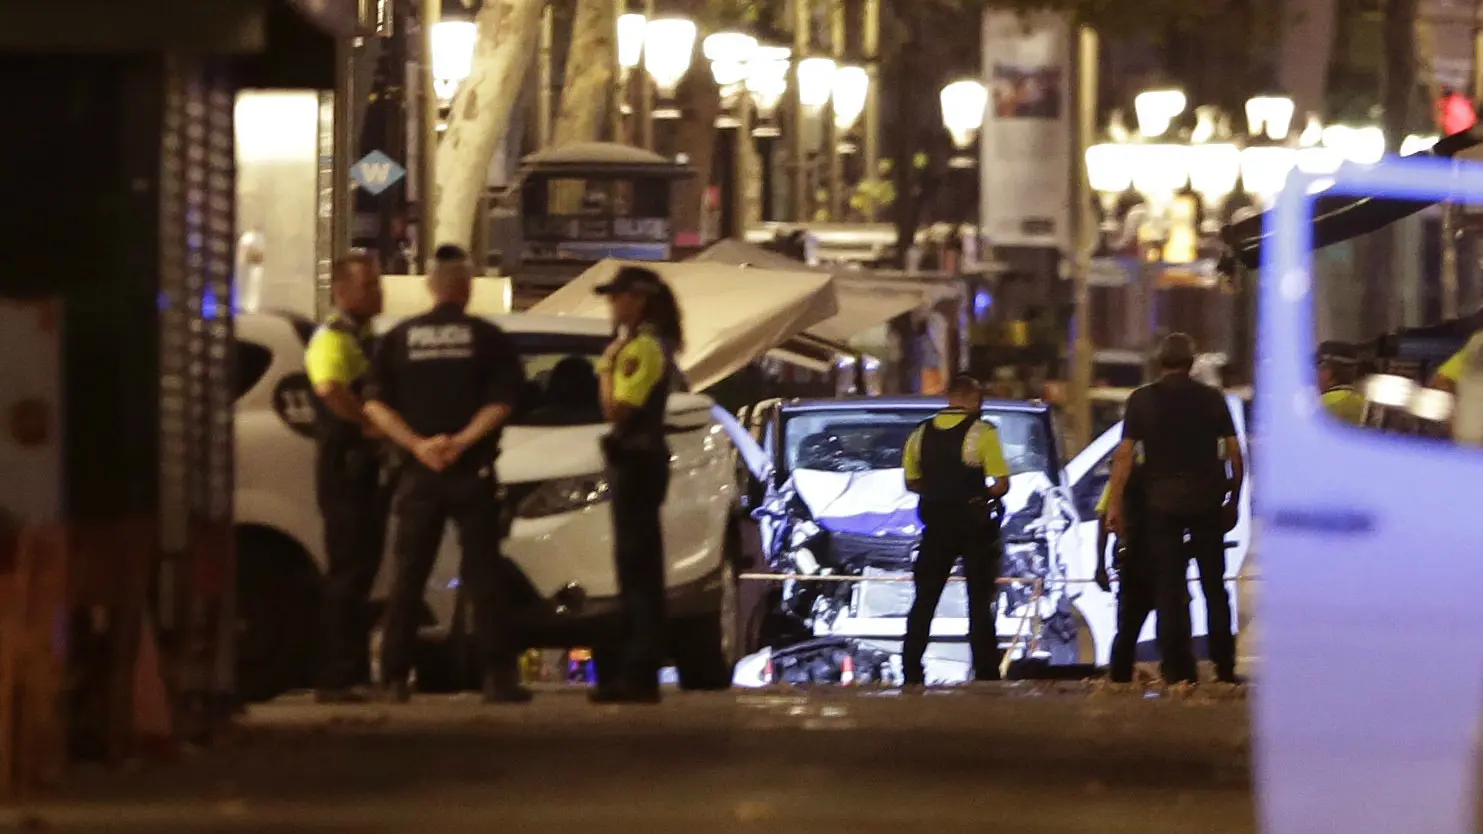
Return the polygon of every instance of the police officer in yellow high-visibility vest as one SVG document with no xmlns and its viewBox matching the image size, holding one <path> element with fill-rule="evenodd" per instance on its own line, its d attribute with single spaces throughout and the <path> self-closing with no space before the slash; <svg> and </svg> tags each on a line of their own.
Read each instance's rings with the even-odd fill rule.
<svg viewBox="0 0 1483 834">
<path fill-rule="evenodd" d="M 967 587 L 969 630 L 975 680 L 998 680 L 1000 658 L 994 609 L 1002 557 L 998 502 L 1009 490 L 1010 475 L 997 429 L 980 418 L 983 397 L 977 380 L 959 375 L 948 387 L 948 407 L 916 428 L 902 452 L 907 489 L 920 495 L 918 513 L 924 528 L 914 569 L 915 597 L 907 619 L 903 651 L 903 677 L 908 687 L 925 684 L 923 661 L 936 608 L 956 562 L 962 558 Z"/>
<path fill-rule="evenodd" d="M 1439 367 L 1429 382 L 1429 387 L 1456 394 L 1460 379 L 1466 374 L 1469 358 L 1483 350 L 1483 332 L 1473 336 L 1465 346 L 1450 357 Z"/>
<path fill-rule="evenodd" d="M 332 266 L 331 289 L 338 312 L 312 335 L 305 353 L 306 371 L 316 395 L 316 492 L 323 520 L 327 569 L 323 591 L 318 698 L 326 703 L 363 700 L 367 694 L 357 689 L 369 677 L 369 595 L 382 560 L 389 504 L 380 443 L 364 414 L 362 396 L 371 350 L 371 321 L 382 312 L 383 297 L 379 270 L 374 260 L 363 253 L 338 259 Z"/>
<path fill-rule="evenodd" d="M 1318 376 L 1321 404 L 1332 416 L 1345 422 L 1357 425 L 1363 423 L 1365 400 L 1355 387 L 1358 365 L 1358 355 L 1354 346 L 1343 342 L 1327 341 L 1320 345 L 1318 356 Z"/>
<path fill-rule="evenodd" d="M 674 295 L 658 274 L 643 267 L 622 267 L 612 281 L 596 288 L 608 300 L 617 336 L 598 365 L 602 408 L 611 428 L 601 441 L 607 465 L 614 526 L 614 557 L 620 597 L 620 626 L 615 643 L 599 657 L 598 685 L 589 697 L 596 703 L 654 703 L 660 700 L 658 673 L 666 655 L 665 558 L 661 513 L 670 480 L 670 449 L 664 432 L 668 397 L 680 377 L 673 358 L 683 345 L 682 319 Z M 681 679 L 686 688 L 727 688 L 731 674 L 720 657 L 707 680 Z"/>
</svg>

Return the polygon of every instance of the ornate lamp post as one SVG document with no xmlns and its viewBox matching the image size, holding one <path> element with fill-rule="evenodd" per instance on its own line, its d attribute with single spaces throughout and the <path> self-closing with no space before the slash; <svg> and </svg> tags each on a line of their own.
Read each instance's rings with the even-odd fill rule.
<svg viewBox="0 0 1483 834">
<path fill-rule="evenodd" d="M 658 89 L 660 100 L 652 115 L 656 119 L 672 120 L 680 118 L 681 114 L 674 100 L 678 86 L 690 68 L 698 29 L 693 21 L 679 17 L 666 17 L 647 22 L 644 32 L 644 65 Z"/>
<path fill-rule="evenodd" d="M 974 80 L 960 80 L 947 85 L 940 91 L 940 102 L 944 127 L 948 131 L 958 153 L 950 163 L 954 168 L 975 168 L 976 162 L 968 152 L 982 128 L 988 102 L 988 90 L 981 82 Z"/>
<path fill-rule="evenodd" d="M 747 73 L 744 82 L 745 89 L 755 107 L 758 118 L 752 132 L 754 136 L 770 138 L 781 135 L 775 120 L 778 107 L 787 89 L 787 79 L 790 66 L 791 51 L 788 47 L 772 46 L 759 46 L 747 64 Z"/>
<path fill-rule="evenodd" d="M 477 27 L 474 22 L 465 20 L 443 20 L 431 26 L 432 70 L 435 91 L 440 104 L 445 107 L 455 96 L 458 88 L 471 72 L 472 57 L 477 40 Z"/>
</svg>

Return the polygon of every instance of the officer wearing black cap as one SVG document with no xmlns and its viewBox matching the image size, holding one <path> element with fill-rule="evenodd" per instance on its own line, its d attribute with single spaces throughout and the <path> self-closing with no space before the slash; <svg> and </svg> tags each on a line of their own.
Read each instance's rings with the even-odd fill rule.
<svg viewBox="0 0 1483 834">
<path fill-rule="evenodd" d="M 1332 415 L 1342 421 L 1357 425 L 1363 423 L 1365 399 L 1355 388 L 1358 365 L 1358 353 L 1353 345 L 1336 341 L 1326 341 L 1320 345 L 1318 353 L 1318 378 L 1322 405 Z"/>
<path fill-rule="evenodd" d="M 376 431 L 365 418 L 361 396 L 372 349 L 372 320 L 382 312 L 383 296 L 379 271 L 374 260 L 362 252 L 337 259 L 331 267 L 331 289 L 338 312 L 314 333 L 306 347 L 305 362 L 307 374 L 316 396 L 316 494 L 323 521 L 327 567 L 322 599 L 321 658 L 317 695 L 319 702 L 351 702 L 365 699 L 358 686 L 369 677 L 368 634 L 371 624 L 367 611 L 369 595 L 382 560 L 388 511 L 386 473 Z"/>
<path fill-rule="evenodd" d="M 618 334 L 598 365 L 603 414 L 613 428 L 602 440 L 607 461 L 614 523 L 615 561 L 621 605 L 620 654 L 615 665 L 599 664 L 599 684 L 590 697 L 597 703 L 654 703 L 659 700 L 658 673 L 665 654 L 665 564 L 660 512 L 668 489 L 670 452 L 665 436 L 666 403 L 678 376 L 673 357 L 683 345 L 682 317 L 672 291 L 655 271 L 639 267 L 622 267 L 612 281 L 596 288 L 607 298 Z"/>
<path fill-rule="evenodd" d="M 907 620 L 903 651 L 903 677 L 908 687 L 925 684 L 923 657 L 929 641 L 931 623 L 945 585 L 958 559 L 963 560 L 968 600 L 969 638 L 976 680 L 998 680 L 1000 659 L 994 607 L 1002 558 L 998 501 L 1008 492 L 1010 475 L 996 427 L 980 418 L 983 397 L 978 382 L 965 374 L 954 379 L 948 389 L 948 407 L 913 430 L 902 453 L 907 488 L 919 495 L 918 515 L 924 526 L 919 552 L 913 567 L 915 595 Z"/>
<path fill-rule="evenodd" d="M 382 666 L 391 699 L 404 702 L 410 695 L 408 680 L 424 591 L 449 518 L 459 527 L 462 582 L 473 603 L 475 640 L 485 667 L 483 694 L 487 702 L 526 702 L 532 695 L 518 683 L 518 649 L 509 624 L 511 603 L 506 572 L 500 566 L 501 517 L 495 470 L 501 429 L 514 411 L 524 390 L 524 371 L 514 344 L 496 325 L 465 313 L 473 285 L 468 255 L 459 247 L 446 245 L 437 249 L 429 286 L 436 303 L 430 312 L 403 322 L 385 335 L 373 361 L 367 393 L 367 413 L 376 425 L 413 458 L 402 474 L 394 506 L 398 514 L 394 577 L 386 614 Z"/>
</svg>

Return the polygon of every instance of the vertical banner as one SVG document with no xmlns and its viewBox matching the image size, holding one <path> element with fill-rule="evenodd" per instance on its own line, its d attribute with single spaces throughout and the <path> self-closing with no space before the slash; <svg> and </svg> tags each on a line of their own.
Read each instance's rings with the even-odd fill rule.
<svg viewBox="0 0 1483 834">
<path fill-rule="evenodd" d="M 984 82 L 991 92 L 981 137 L 981 222 L 986 239 L 994 246 L 1044 247 L 1071 250 L 1071 164 L 1074 106 L 1071 84 L 1071 27 L 1065 15 L 1051 13 L 1017 14 L 1013 12 L 989 10 L 984 14 L 983 29 Z"/>
</svg>

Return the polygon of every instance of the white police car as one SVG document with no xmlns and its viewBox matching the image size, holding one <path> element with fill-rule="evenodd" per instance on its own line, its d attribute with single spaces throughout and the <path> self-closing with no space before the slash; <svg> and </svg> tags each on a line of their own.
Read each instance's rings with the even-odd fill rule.
<svg viewBox="0 0 1483 834">
<path fill-rule="evenodd" d="M 264 699 L 311 683 L 319 625 L 318 600 L 324 564 L 322 527 L 314 495 L 313 394 L 304 371 L 303 354 L 315 324 L 292 315 L 255 313 L 237 316 L 236 430 L 237 434 L 236 532 L 238 549 L 239 689 L 247 699 Z M 611 519 L 598 439 L 605 430 L 597 408 L 553 408 L 547 383 L 554 367 L 569 356 L 595 364 L 611 338 L 605 321 L 519 314 L 494 318 L 518 344 L 530 383 L 522 414 L 543 414 L 537 426 L 518 417 L 504 435 L 498 469 L 513 520 L 504 549 L 521 590 L 523 638 L 532 646 L 591 646 L 610 624 L 616 609 L 617 584 L 612 562 Z M 671 395 L 667 427 L 673 453 L 671 487 L 663 512 L 673 656 L 683 687 L 716 688 L 728 686 L 735 654 L 735 565 L 740 546 L 733 445 L 712 414 L 712 400 L 695 393 Z M 427 589 L 423 634 L 432 648 L 418 669 L 423 684 L 453 668 L 437 661 L 463 656 L 465 618 L 459 596 L 457 538 L 450 529 Z M 376 596 L 384 595 L 388 572 L 384 567 Z"/>
</svg>

